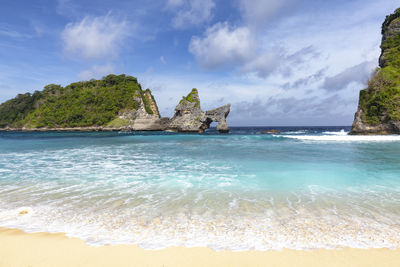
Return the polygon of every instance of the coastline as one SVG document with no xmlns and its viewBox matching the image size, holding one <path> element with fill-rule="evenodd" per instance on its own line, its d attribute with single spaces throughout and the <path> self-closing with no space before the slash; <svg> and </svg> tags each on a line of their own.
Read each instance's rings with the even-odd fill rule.
<svg viewBox="0 0 400 267">
<path fill-rule="evenodd" d="M 0 132 L 99 132 L 103 131 L 107 132 L 118 131 L 133 131 L 132 129 L 125 127 L 117 127 L 119 128 L 109 127 L 96 126 L 94 127 L 74 127 L 52 128 L 45 128 L 47 127 L 39 128 L 0 128 Z M 153 130 L 145 130 L 148 131 L 155 131 Z"/>
<path fill-rule="evenodd" d="M 95 247 L 87 245 L 83 240 L 67 237 L 61 233 L 26 233 L 19 229 L 0 228 L 0 266 L 126 266 L 248 266 L 372 266 L 397 266 L 400 261 L 400 249 L 393 250 L 387 249 L 357 249 L 349 248 L 334 250 L 327 250 L 323 249 L 310 251 L 285 249 L 281 251 L 245 251 L 241 252 L 223 251 L 215 251 L 209 248 L 195 248 L 175 247 L 159 250 L 144 250 L 135 245 L 123 245 Z"/>
</svg>

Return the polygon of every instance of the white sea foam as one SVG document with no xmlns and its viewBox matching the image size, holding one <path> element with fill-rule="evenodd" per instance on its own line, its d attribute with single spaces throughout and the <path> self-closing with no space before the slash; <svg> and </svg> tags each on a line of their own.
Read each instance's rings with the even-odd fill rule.
<svg viewBox="0 0 400 267">
<path fill-rule="evenodd" d="M 375 247 L 396 248 L 400 247 L 400 226 L 397 222 L 399 215 L 390 211 L 388 207 L 384 208 L 380 204 L 359 206 L 357 197 L 373 203 L 362 195 L 347 196 L 341 201 L 333 195 L 326 197 L 317 194 L 319 189 L 314 188 L 315 201 L 305 194 L 301 195 L 276 196 L 273 204 L 266 199 L 261 201 L 250 197 L 236 197 L 228 199 L 218 210 L 218 203 L 203 198 L 197 207 L 172 207 L 174 202 L 183 200 L 179 197 L 171 200 L 169 204 L 170 212 L 164 210 L 160 213 L 152 213 L 146 205 L 127 207 L 114 205 L 112 209 L 89 209 L 89 207 L 57 206 L 51 204 L 17 208 L 0 209 L 0 227 L 17 227 L 29 232 L 45 231 L 50 232 L 65 232 L 67 236 L 81 238 L 89 244 L 96 246 L 110 244 L 136 244 L 147 249 L 159 249 L 172 246 L 207 246 L 217 250 L 272 250 L 286 248 L 296 249 L 337 248 L 345 247 L 368 248 Z M 399 201 L 397 194 L 392 204 Z M 26 210 L 30 211 L 26 215 L 20 212 Z M 158 203 L 153 199 L 153 203 Z"/>
<path fill-rule="evenodd" d="M 365 136 L 357 135 L 352 135 L 340 134 L 336 135 L 329 134 L 325 135 L 276 135 L 276 137 L 282 136 L 281 137 L 296 139 L 306 141 L 325 141 L 346 142 L 399 142 L 400 140 L 400 135 L 369 135 Z"/>
<path fill-rule="evenodd" d="M 299 130 L 297 131 L 289 131 L 281 132 L 281 134 L 303 134 L 307 132 L 307 130 Z"/>
<path fill-rule="evenodd" d="M 348 135 L 349 132 L 347 132 L 343 129 L 339 131 L 327 131 L 323 132 L 323 134 L 328 135 L 333 135 L 344 136 Z"/>
<path fill-rule="evenodd" d="M 214 249 L 245 250 L 262 250 L 287 248 L 302 249 L 350 247 L 368 248 L 373 247 L 400 248 L 400 242 L 400 190 L 398 181 L 393 187 L 388 183 L 380 184 L 374 183 L 364 188 L 356 183 L 340 191 L 320 184 L 314 184 L 311 175 L 329 175 L 335 167 L 327 164 L 321 167 L 331 168 L 324 172 L 303 171 L 306 164 L 302 157 L 313 155 L 300 149 L 291 151 L 294 142 L 283 142 L 261 136 L 229 136 L 219 137 L 210 141 L 205 136 L 195 137 L 186 135 L 178 142 L 165 140 L 153 144 L 145 137 L 125 137 L 129 142 L 123 142 L 112 145 L 84 145 L 65 148 L 46 146 L 46 150 L 33 149 L 20 152 L 10 151 L 0 155 L 0 167 L 12 172 L 0 172 L 0 226 L 19 228 L 29 232 L 45 231 L 50 232 L 65 232 L 68 236 L 81 238 L 91 245 L 120 244 L 136 244 L 144 248 L 155 249 L 173 246 L 206 246 Z M 394 172 L 388 173 L 379 172 L 379 178 L 389 182 L 391 175 L 396 176 L 396 165 L 390 165 Z M 353 154 L 356 159 L 351 167 L 365 161 L 364 154 Z M 360 176 L 363 182 L 375 178 L 376 172 L 371 175 L 369 168 L 366 177 Z M 307 180 L 307 185 L 302 185 L 300 189 L 291 185 L 302 179 Z M 305 167 L 316 168 L 323 164 L 318 155 L 314 164 Z M 340 139 L 354 136 L 327 134 L 323 136 Z M 336 175 L 329 178 L 334 180 L 334 185 L 343 177 Z M 359 172 L 366 165 L 357 165 Z M 303 137 L 286 135 L 290 138 Z"/>
</svg>

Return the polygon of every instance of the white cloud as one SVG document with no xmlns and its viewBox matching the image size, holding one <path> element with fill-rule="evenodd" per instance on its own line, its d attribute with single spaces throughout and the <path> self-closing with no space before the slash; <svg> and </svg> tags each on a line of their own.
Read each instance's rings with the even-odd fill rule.
<svg viewBox="0 0 400 267">
<path fill-rule="evenodd" d="M 248 73 L 253 74 L 261 78 L 265 78 L 278 70 L 285 76 L 291 75 L 292 70 L 299 67 L 304 61 L 305 56 L 309 54 L 311 49 L 315 53 L 314 49 L 310 44 L 300 49 L 296 48 L 296 52 L 291 54 L 285 51 L 285 47 L 281 44 L 274 43 L 273 39 L 265 38 L 266 23 L 284 7 L 289 4 L 292 0 L 273 1 L 265 0 L 255 0 L 251 1 L 239 0 L 239 11 L 243 19 L 242 25 L 234 26 L 227 22 L 220 22 L 208 27 L 202 37 L 193 36 L 189 45 L 189 50 L 195 57 L 199 65 L 206 69 L 212 69 L 229 66 L 243 74 Z M 179 0 L 171 0 L 173 3 Z M 288 66 L 290 62 L 294 66 Z"/>
<path fill-rule="evenodd" d="M 123 40 L 128 35 L 128 26 L 125 20 L 118 19 L 108 14 L 105 16 L 96 17 L 88 16 L 84 17 L 81 21 L 67 24 L 62 34 L 62 39 L 64 43 L 64 52 L 69 55 L 80 57 L 86 59 L 101 59 L 107 57 L 116 57 L 117 55 Z"/>
<path fill-rule="evenodd" d="M 227 23 L 217 23 L 206 30 L 205 35 L 201 38 L 196 36 L 192 37 L 189 46 L 189 50 L 196 58 L 199 64 L 206 68 L 214 68 L 234 63 L 238 63 L 240 64 L 253 57 L 253 54 L 256 48 L 256 43 L 249 29 L 245 27 L 232 27 Z"/>
<path fill-rule="evenodd" d="M 240 0 L 239 5 L 242 16 L 246 21 L 249 26 L 256 27 L 263 27 L 266 22 L 280 10 L 288 4 L 292 0 L 250 0 L 252 1 L 246 0 Z"/>
<path fill-rule="evenodd" d="M 307 14 L 292 15 L 278 23 L 274 22 L 274 28 L 268 26 L 269 22 L 261 23 L 264 29 L 252 27 L 250 19 L 243 20 L 243 24 L 233 27 L 228 22 L 218 23 L 207 29 L 202 37 L 193 37 L 188 49 L 195 57 L 198 64 L 204 68 L 210 69 L 227 66 L 241 74 L 231 81 L 226 85 L 213 86 L 220 92 L 230 92 L 224 96 L 226 101 L 232 103 L 231 121 L 235 124 L 302 124 L 313 123 L 321 125 L 326 124 L 351 124 L 356 109 L 359 92 L 377 62 L 376 58 L 379 53 L 380 32 L 379 30 L 381 21 L 367 20 L 352 17 L 348 19 L 349 12 L 342 10 L 332 14 L 316 13 L 318 16 L 311 17 Z M 248 38 L 242 38 L 240 46 L 235 44 L 233 36 L 237 36 L 239 29 L 245 29 Z M 338 24 L 332 24 L 332 19 L 338 20 Z M 256 117 L 253 113 L 254 109 L 260 117 Z M 239 80 L 245 83 L 235 85 Z"/>
<path fill-rule="evenodd" d="M 241 76 L 219 77 L 216 81 L 212 75 L 208 76 L 198 75 L 192 75 L 188 73 L 170 74 L 166 75 L 155 72 L 146 72 L 138 75 L 141 84 L 143 88 L 151 88 L 163 116 L 172 116 L 174 108 L 182 97 L 188 94 L 192 88 L 198 88 L 201 101 L 201 108 L 204 110 L 212 109 L 225 104 L 230 103 L 235 107 L 237 102 L 246 101 L 251 101 L 255 98 L 262 99 L 266 99 L 271 96 L 278 95 L 285 91 L 276 86 L 271 85 L 267 87 L 263 83 L 250 82 Z M 233 122 L 239 114 L 231 113 L 229 117 Z"/>
<path fill-rule="evenodd" d="M 46 31 L 46 27 L 40 22 L 35 20 L 31 20 L 30 23 L 30 24 L 34 31 L 37 37 L 42 37 L 43 35 Z"/>
<path fill-rule="evenodd" d="M 325 90 L 340 90 L 346 88 L 350 83 L 354 82 L 366 85 L 373 71 L 377 66 L 377 59 L 370 61 L 365 61 L 361 63 L 354 66 L 350 67 L 335 75 L 334 76 L 326 77 L 322 86 Z"/>
<path fill-rule="evenodd" d="M 215 7 L 215 3 L 211 0 L 168 0 L 167 4 L 167 8 L 173 12 L 174 16 L 172 20 L 172 24 L 174 28 L 180 29 L 184 29 L 194 25 L 199 25 L 205 22 L 209 22 L 212 17 L 212 11 Z"/>
<path fill-rule="evenodd" d="M 271 74 L 273 71 L 277 70 L 280 65 L 282 59 L 281 55 L 278 50 L 274 52 L 272 52 L 266 53 L 260 56 L 258 56 L 252 60 L 246 63 L 240 70 L 243 73 L 254 73 L 259 77 L 264 78 Z"/>
<path fill-rule="evenodd" d="M 305 62 L 319 55 L 313 46 L 307 46 L 290 53 L 282 47 L 271 45 L 257 38 L 257 33 L 250 28 L 245 26 L 239 27 L 233 27 L 226 23 L 218 23 L 208 28 L 203 37 L 193 36 L 189 45 L 189 50 L 195 57 L 200 66 L 206 69 L 214 69 L 220 67 L 232 67 L 243 74 L 248 73 L 253 74 L 261 78 L 266 78 L 274 72 L 279 72 L 284 76 L 291 76 L 294 70 L 302 69 Z"/>
<path fill-rule="evenodd" d="M 82 71 L 78 74 L 78 78 L 82 80 L 89 80 L 93 78 L 100 78 L 114 72 L 114 66 L 110 64 L 106 64 L 108 65 L 93 65 L 91 69 Z"/>
<path fill-rule="evenodd" d="M 165 60 L 164 56 L 161 56 L 160 59 L 161 63 L 166 64 L 167 64 L 166 60 Z"/>
<path fill-rule="evenodd" d="M 174 7 L 180 6 L 184 4 L 184 0 L 168 0 L 167 3 L 167 7 L 171 8 Z"/>
<path fill-rule="evenodd" d="M 56 12 L 60 15 L 67 17 L 79 17 L 79 15 L 82 11 L 83 13 L 83 8 L 78 5 L 81 3 L 71 0 L 57 0 Z"/>
</svg>

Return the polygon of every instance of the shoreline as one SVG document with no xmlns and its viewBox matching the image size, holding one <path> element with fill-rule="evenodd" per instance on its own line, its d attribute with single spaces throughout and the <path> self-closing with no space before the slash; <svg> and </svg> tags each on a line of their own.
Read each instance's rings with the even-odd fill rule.
<svg viewBox="0 0 400 267">
<path fill-rule="evenodd" d="M 382 248 L 361 249 L 349 248 L 330 250 L 322 249 L 309 251 L 284 249 L 280 251 L 245 251 L 241 252 L 223 251 L 215 251 L 209 248 L 201 247 L 190 248 L 182 247 L 172 247 L 160 250 L 146 250 L 134 245 L 117 245 L 96 247 L 87 245 L 84 241 L 76 238 L 70 238 L 61 233 L 26 233 L 18 229 L 4 228 L 0 227 L 0 266 L 126 266 L 249 266 L 372 266 L 397 266 L 400 261 L 400 249 L 393 250 Z"/>
<path fill-rule="evenodd" d="M 4 128 L 0 128 L 0 132 L 111 132 L 124 131 L 128 132 L 133 131 L 138 131 L 125 127 L 121 127 L 117 128 L 96 126 L 97 127 L 75 127 L 53 128 Z M 141 130 L 144 131 L 164 131 L 162 130 Z"/>
<path fill-rule="evenodd" d="M 45 128 L 47 127 L 39 128 L 0 128 L 0 132 L 162 132 L 185 133 L 201 133 L 197 131 L 179 131 L 175 129 L 156 129 L 158 128 L 153 129 L 149 128 L 150 129 L 134 129 L 130 127 L 116 127 L 118 128 L 111 127 L 93 126 L 88 127 L 75 127 L 53 128 Z"/>
<path fill-rule="evenodd" d="M 45 127 L 39 128 L 0 128 L 0 132 L 24 132 L 28 133 L 41 132 L 79 132 L 83 133 L 102 132 L 127 132 L 125 133 L 133 132 L 160 132 L 183 133 L 203 133 L 198 131 L 178 131 L 180 130 L 170 128 L 166 129 L 158 129 L 154 128 L 144 129 L 134 129 L 130 127 L 114 127 L 92 126 L 86 127 L 71 127 L 49 128 Z M 361 136 L 388 136 L 399 135 L 399 134 L 387 132 L 367 132 L 363 133 L 353 132 L 350 130 L 346 136 L 350 136 L 354 137 Z M 282 132 L 269 132 L 272 130 L 266 130 L 266 131 L 258 133 L 262 135 L 277 134 L 282 134 Z M 274 126 L 254 126 L 257 128 L 263 129 L 276 128 L 281 128 Z M 302 128 L 313 127 L 326 127 L 324 126 L 305 126 Z M 303 127 L 301 126 L 285 126 L 282 128 L 291 127 Z M 219 132 L 222 133 L 227 133 L 231 131 L 226 132 Z M 346 126 L 339 126 L 342 127 L 348 127 Z M 272 131 L 277 131 L 273 129 Z"/>
</svg>

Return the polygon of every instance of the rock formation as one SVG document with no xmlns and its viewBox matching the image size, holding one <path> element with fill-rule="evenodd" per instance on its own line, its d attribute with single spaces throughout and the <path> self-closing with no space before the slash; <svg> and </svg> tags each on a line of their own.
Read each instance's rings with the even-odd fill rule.
<svg viewBox="0 0 400 267">
<path fill-rule="evenodd" d="M 205 112 L 205 116 L 207 121 L 206 124 L 208 129 L 212 122 L 216 122 L 218 123 L 216 129 L 217 130 L 221 133 L 227 133 L 229 132 L 229 128 L 226 122 L 226 119 L 229 114 L 230 110 L 230 104 L 228 104 L 212 110 L 210 110 Z"/>
<path fill-rule="evenodd" d="M 261 134 L 280 134 L 280 131 L 272 129 L 273 130 L 267 130 L 261 131 Z"/>
<path fill-rule="evenodd" d="M 185 98 L 184 96 L 175 109 L 174 115 L 171 120 L 169 124 L 168 129 L 172 131 L 185 132 L 203 132 L 210 127 L 211 122 L 218 122 L 217 129 L 220 133 L 225 133 L 229 132 L 229 128 L 226 122 L 226 118 L 230 111 L 230 104 L 209 111 L 203 112 L 200 106 L 200 100 L 197 89 L 193 89 Z"/>
<path fill-rule="evenodd" d="M 135 102 L 139 103 L 139 107 L 135 110 L 122 111 L 117 118 L 125 122 L 124 129 L 126 130 L 141 131 L 163 131 L 165 130 L 177 132 L 197 132 L 201 133 L 210 127 L 212 122 L 218 122 L 217 126 L 217 130 L 222 133 L 226 133 L 229 132 L 229 128 L 226 122 L 226 118 L 230 111 L 230 104 L 222 106 L 218 108 L 204 112 L 201 109 L 200 104 L 200 100 L 197 89 L 193 89 L 185 98 L 184 96 L 175 109 L 174 115 L 172 119 L 166 118 L 161 118 L 154 98 L 151 94 L 150 90 L 146 89 L 142 95 L 134 99 Z"/>
<path fill-rule="evenodd" d="M 359 103 L 350 134 L 400 134 L 400 7 L 392 14 L 387 16 L 382 26 L 382 33 L 381 54 L 379 60 L 379 67 L 375 72 L 368 83 L 368 88 L 360 91 Z"/>
<path fill-rule="evenodd" d="M 193 89 L 191 93 L 182 99 L 175 109 L 175 113 L 172 119 L 161 117 L 155 100 L 150 89 L 143 90 L 135 77 L 122 74 L 118 75 L 109 74 L 100 80 L 83 81 L 72 83 L 64 87 L 60 85 L 50 84 L 45 86 L 43 90 L 32 93 L 20 94 L 16 97 L 0 104 L 0 131 L 161 131 L 168 130 L 182 132 L 202 132 L 209 127 L 213 121 L 218 122 L 217 130 L 221 132 L 228 132 L 229 128 L 226 122 L 230 109 L 230 105 L 226 105 L 216 109 L 204 112 L 200 109 L 200 101 L 197 90 Z"/>
<path fill-rule="evenodd" d="M 127 126 L 127 130 L 142 131 L 160 131 L 164 130 L 168 127 L 169 123 L 169 118 L 161 118 L 158 109 L 157 105 L 149 89 L 148 89 L 143 92 L 143 95 L 135 98 L 135 102 L 139 103 L 139 106 L 137 110 L 130 111 L 126 111 L 119 114 L 119 118 L 125 120 L 129 121 L 129 124 Z M 146 102 L 145 104 L 144 99 Z"/>
</svg>

